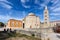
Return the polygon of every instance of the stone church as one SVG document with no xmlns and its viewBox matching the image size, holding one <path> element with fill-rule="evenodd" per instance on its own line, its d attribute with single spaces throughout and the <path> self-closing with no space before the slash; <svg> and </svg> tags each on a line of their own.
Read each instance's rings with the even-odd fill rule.
<svg viewBox="0 0 60 40">
<path fill-rule="evenodd" d="M 33 13 L 29 13 L 24 19 L 24 28 L 40 28 L 40 18 Z"/>
</svg>

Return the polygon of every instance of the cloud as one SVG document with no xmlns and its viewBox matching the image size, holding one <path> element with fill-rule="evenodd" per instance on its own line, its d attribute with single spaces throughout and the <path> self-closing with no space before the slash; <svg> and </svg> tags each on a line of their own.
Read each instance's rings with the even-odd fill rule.
<svg viewBox="0 0 60 40">
<path fill-rule="evenodd" d="M 52 0 L 51 3 L 52 1 L 53 5 L 57 4 L 59 1 L 60 0 Z"/>
<path fill-rule="evenodd" d="M 12 3 L 11 3 L 6 0 L 0 0 L 0 2 L 3 2 L 8 3 L 12 5 Z"/>
<path fill-rule="evenodd" d="M 44 4 L 46 4 L 46 5 L 52 0 L 44 0 Z"/>
<path fill-rule="evenodd" d="M 21 0 L 22 3 L 25 3 L 27 1 L 25 0 Z"/>
<path fill-rule="evenodd" d="M 0 2 L 0 3 L 3 8 L 10 9 L 13 7 L 7 4 L 3 3 Z"/>
<path fill-rule="evenodd" d="M 52 21 L 56 20 L 60 20 L 60 13 L 51 13 L 50 16 L 50 20 Z"/>
<path fill-rule="evenodd" d="M 21 0 L 22 6 L 26 8 L 30 8 L 32 6 L 28 5 L 25 4 L 25 3 L 30 1 L 28 0 Z"/>
<path fill-rule="evenodd" d="M 9 15 L 0 15 L 0 20 L 8 22 L 7 21 L 10 19 L 12 19 L 21 20 L 21 19 L 17 17 L 13 17 Z"/>
<path fill-rule="evenodd" d="M 35 0 L 35 4 L 39 5 L 39 6 L 43 7 L 47 6 L 47 4 L 52 0 Z M 42 2 L 41 3 L 41 1 L 42 1 Z"/>
<path fill-rule="evenodd" d="M 35 0 L 35 4 L 39 4 L 39 1 L 37 0 Z"/>
<path fill-rule="evenodd" d="M 52 13 L 49 15 L 56 16 L 60 16 L 60 13 Z"/>
<path fill-rule="evenodd" d="M 6 0 L 0 0 L 1 1 L 8 1 Z"/>
<path fill-rule="evenodd" d="M 21 5 L 26 8 L 30 8 L 31 6 L 23 4 Z"/>
<path fill-rule="evenodd" d="M 6 0 L 0 0 L 0 6 L 7 9 L 11 9 L 13 7 L 11 6 L 13 4 L 11 3 Z M 11 4 L 11 5 L 7 5 L 10 4 Z"/>
<path fill-rule="evenodd" d="M 31 1 L 29 0 L 21 0 L 21 3 L 23 3 L 26 4 L 24 3 Z"/>
<path fill-rule="evenodd" d="M 59 7 L 60 7 L 60 1 L 59 0 L 55 0 L 57 1 L 53 2 L 53 6 L 49 9 L 54 10 Z"/>
<path fill-rule="evenodd" d="M 52 11 L 58 12 L 56 11 L 60 11 L 60 7 L 56 8 Z"/>
<path fill-rule="evenodd" d="M 43 7 L 47 6 L 44 4 L 43 4 L 39 4 Z"/>
<path fill-rule="evenodd" d="M 50 19 L 50 21 L 59 20 L 60 20 L 60 16 L 51 16 Z"/>
</svg>

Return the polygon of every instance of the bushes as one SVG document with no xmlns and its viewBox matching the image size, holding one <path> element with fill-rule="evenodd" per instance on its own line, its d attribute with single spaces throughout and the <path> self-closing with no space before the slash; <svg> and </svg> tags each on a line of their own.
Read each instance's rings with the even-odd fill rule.
<svg viewBox="0 0 60 40">
<path fill-rule="evenodd" d="M 35 34 L 32 34 L 32 36 L 35 36 Z"/>
</svg>

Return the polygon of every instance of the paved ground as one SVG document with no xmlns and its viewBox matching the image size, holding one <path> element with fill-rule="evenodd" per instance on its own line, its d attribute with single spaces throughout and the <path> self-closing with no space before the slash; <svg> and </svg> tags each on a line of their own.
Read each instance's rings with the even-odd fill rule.
<svg viewBox="0 0 60 40">
<path fill-rule="evenodd" d="M 51 33 L 47 34 L 49 35 L 45 34 L 41 37 L 45 38 L 49 38 L 51 40 L 60 40 L 60 34 L 56 33 Z"/>
<path fill-rule="evenodd" d="M 50 40 L 60 40 L 60 34 L 56 33 L 53 33 L 49 34 L 49 36 Z"/>
</svg>

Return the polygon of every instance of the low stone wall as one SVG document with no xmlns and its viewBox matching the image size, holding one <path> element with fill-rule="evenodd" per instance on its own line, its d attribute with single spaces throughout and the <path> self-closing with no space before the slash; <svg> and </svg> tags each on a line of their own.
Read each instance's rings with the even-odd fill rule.
<svg viewBox="0 0 60 40">
<path fill-rule="evenodd" d="M 29 36 L 33 36 L 34 33 L 34 37 L 41 38 L 43 40 L 47 38 L 48 39 L 48 33 L 46 33 L 46 30 L 49 30 L 49 29 L 27 29 L 25 30 L 24 28 L 23 30 L 16 31 L 17 33 L 25 34 Z M 50 30 L 51 30 L 51 29 Z"/>
</svg>

